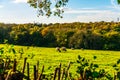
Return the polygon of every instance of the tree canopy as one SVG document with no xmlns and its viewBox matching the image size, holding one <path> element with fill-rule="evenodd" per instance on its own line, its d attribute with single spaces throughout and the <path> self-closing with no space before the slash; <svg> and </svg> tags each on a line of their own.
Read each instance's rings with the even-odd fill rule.
<svg viewBox="0 0 120 80">
<path fill-rule="evenodd" d="M 69 0 L 54 0 L 55 3 L 54 5 L 52 5 L 53 4 L 53 1 L 52 0 L 28 0 L 28 2 L 30 4 L 30 6 L 32 6 L 33 8 L 36 8 L 38 10 L 38 16 L 44 16 L 44 15 L 48 17 L 50 17 L 52 13 L 54 16 L 58 16 L 62 18 L 62 15 L 61 15 L 65 11 L 62 9 L 68 3 Z M 52 10 L 53 8 L 54 10 Z M 53 7 L 52 7 L 53 6 Z"/>
<path fill-rule="evenodd" d="M 120 50 L 120 22 L 108 22 L 100 21 L 102 22 L 97 22 L 91 23 L 93 22 L 87 23 L 82 23 L 78 22 L 70 23 L 66 23 L 44 24 L 8 24 L 0 23 L 0 43 L 4 43 L 4 40 L 7 40 L 9 44 L 19 45 L 34 46 L 38 46 L 43 47 L 41 46 L 48 47 L 55 47 L 60 46 L 60 47 L 64 46 L 69 48 L 73 47 L 74 48 L 94 49 L 99 50 Z"/>
<path fill-rule="evenodd" d="M 62 19 L 62 15 L 64 12 L 63 7 L 66 6 L 69 0 L 28 0 L 28 2 L 30 5 L 31 6 L 34 8 L 36 8 L 38 11 L 38 17 L 41 16 L 45 16 L 49 17 L 53 14 L 55 16 L 61 17 Z M 120 0 L 117 0 L 117 3 L 120 4 Z M 55 3 L 55 4 L 52 3 L 56 2 Z M 53 9 L 54 9 L 54 10 L 53 11 Z"/>
<path fill-rule="evenodd" d="M 120 4 L 120 0 L 117 0 L 118 4 Z"/>
</svg>

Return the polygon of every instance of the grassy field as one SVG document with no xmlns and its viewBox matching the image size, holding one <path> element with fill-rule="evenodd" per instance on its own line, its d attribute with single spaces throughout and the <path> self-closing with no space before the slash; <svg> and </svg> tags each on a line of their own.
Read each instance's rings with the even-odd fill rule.
<svg viewBox="0 0 120 80">
<path fill-rule="evenodd" d="M 36 65 L 38 60 L 40 62 L 39 69 L 40 67 L 40 72 L 43 65 L 45 66 L 45 71 L 44 73 L 46 74 L 53 73 L 56 67 L 59 66 L 60 62 L 62 64 L 62 68 L 66 67 L 70 61 L 71 62 L 72 62 L 71 66 L 69 71 L 74 74 L 72 75 L 74 76 L 78 75 L 76 73 L 76 69 L 78 64 L 76 63 L 77 57 L 78 55 L 82 55 L 80 56 L 84 57 L 92 62 L 97 64 L 99 65 L 99 69 L 103 69 L 102 68 L 109 72 L 109 73 L 113 75 L 114 71 L 114 68 L 112 66 L 119 58 L 120 60 L 120 51 L 110 51 L 94 50 L 88 50 L 74 49 L 76 50 L 67 49 L 67 51 L 65 52 L 57 52 L 55 48 L 38 47 L 34 47 L 20 46 L 14 46 L 15 49 L 17 53 L 16 52 L 16 56 L 15 56 L 11 53 L 10 52 L 11 58 L 16 58 L 18 61 L 18 69 L 22 69 L 23 61 L 23 60 L 26 56 L 28 58 L 27 61 L 28 62 L 30 63 L 30 71 L 32 76 L 33 72 L 33 65 Z M 23 48 L 23 52 L 24 52 L 22 59 L 19 59 L 20 55 L 18 52 L 18 51 Z M 0 47 L 4 46 L 6 45 L 1 44 Z M 94 56 L 98 57 L 95 59 L 93 59 Z"/>
</svg>

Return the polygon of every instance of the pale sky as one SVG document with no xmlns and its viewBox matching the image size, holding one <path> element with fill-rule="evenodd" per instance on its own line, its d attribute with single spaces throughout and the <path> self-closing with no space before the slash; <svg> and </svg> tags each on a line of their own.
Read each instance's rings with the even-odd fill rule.
<svg viewBox="0 0 120 80">
<path fill-rule="evenodd" d="M 49 18 L 45 17 L 47 16 L 37 17 L 37 12 L 34 8 L 30 7 L 26 0 L 0 0 L 0 22 L 7 23 L 31 23 L 35 22 L 44 23 L 60 23 L 81 22 L 90 22 L 107 21 L 117 21 L 117 18 L 120 18 L 120 6 L 115 2 L 118 0 L 69 0 L 69 2 L 65 8 L 64 7 L 65 12 L 62 19 L 56 16 L 57 17 L 52 16 Z"/>
</svg>

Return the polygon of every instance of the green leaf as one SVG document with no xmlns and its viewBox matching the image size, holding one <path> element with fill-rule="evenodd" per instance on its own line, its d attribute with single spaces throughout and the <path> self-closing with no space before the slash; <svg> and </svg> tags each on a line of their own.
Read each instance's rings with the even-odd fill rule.
<svg viewBox="0 0 120 80">
<path fill-rule="evenodd" d="M 16 53 L 15 49 L 12 49 L 13 54 L 15 54 Z"/>
<path fill-rule="evenodd" d="M 1 49 L 0 54 L 3 54 L 5 52 L 2 50 Z"/>
<path fill-rule="evenodd" d="M 109 74 L 107 74 L 106 77 L 108 80 L 113 80 L 113 77 Z"/>
<path fill-rule="evenodd" d="M 81 58 L 81 56 L 79 54 L 78 57 L 79 61 Z"/>
<path fill-rule="evenodd" d="M 78 61 L 77 59 L 77 63 L 80 63 L 79 59 Z"/>
<path fill-rule="evenodd" d="M 94 67 L 97 68 L 99 67 L 98 64 L 94 64 Z"/>
<path fill-rule="evenodd" d="M 83 58 L 82 61 L 85 61 L 85 58 Z"/>
<path fill-rule="evenodd" d="M 98 56 L 93 56 L 93 59 L 96 59 L 97 57 Z"/>
<path fill-rule="evenodd" d="M 86 61 L 85 66 L 89 66 L 89 63 L 87 62 Z"/>
<path fill-rule="evenodd" d="M 98 78 L 99 77 L 99 73 L 95 71 L 92 73 L 93 78 Z"/>
<path fill-rule="evenodd" d="M 3 69 L 0 69 L 0 74 L 4 73 L 3 72 Z"/>
<path fill-rule="evenodd" d="M 117 64 L 119 64 L 120 63 L 120 59 L 118 59 Z"/>
<path fill-rule="evenodd" d="M 117 0 L 118 4 L 120 4 L 120 0 Z"/>
<path fill-rule="evenodd" d="M 120 80 L 120 72 L 117 72 L 117 78 L 119 78 L 119 80 Z"/>
<path fill-rule="evenodd" d="M 117 67 L 117 64 L 113 64 L 113 67 Z"/>
</svg>

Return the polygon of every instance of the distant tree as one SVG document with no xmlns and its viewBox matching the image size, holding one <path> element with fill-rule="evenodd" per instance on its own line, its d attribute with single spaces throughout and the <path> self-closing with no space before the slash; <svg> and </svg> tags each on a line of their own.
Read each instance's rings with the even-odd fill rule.
<svg viewBox="0 0 120 80">
<path fill-rule="evenodd" d="M 100 21 L 102 22 L 88 23 L 82 23 L 78 22 L 70 23 L 61 23 L 63 24 L 58 23 L 54 24 L 39 24 L 41 25 L 35 24 L 30 24 L 32 23 L 26 24 L 8 24 L 0 23 L 0 43 L 3 43 L 5 38 L 6 39 L 7 39 L 9 44 L 25 45 L 42 46 L 49 46 L 47 47 L 60 46 L 71 47 L 78 48 L 93 49 L 97 49 L 114 50 L 120 50 L 120 22 L 106 22 Z"/>
<path fill-rule="evenodd" d="M 85 32 L 83 31 L 77 31 L 70 39 L 69 45 L 73 46 L 71 47 L 80 48 L 85 48 Z"/>
<path fill-rule="evenodd" d="M 22 25 L 17 25 L 19 26 L 12 27 L 12 31 L 10 32 L 10 36 L 13 41 L 11 41 L 15 44 L 21 45 L 19 44 L 25 45 L 29 44 L 28 41 L 29 37 L 29 33 L 26 26 Z"/>
<path fill-rule="evenodd" d="M 41 33 L 43 37 L 43 45 L 48 46 L 52 46 L 52 48 L 55 44 L 56 39 L 53 32 L 49 27 L 50 26 L 43 28 L 41 31 Z"/>
<path fill-rule="evenodd" d="M 111 31 L 111 32 L 106 33 L 104 37 L 105 37 L 105 40 L 104 49 L 111 50 L 120 50 L 120 45 L 119 47 L 120 43 L 120 32 L 115 31 Z"/>
<path fill-rule="evenodd" d="M 56 42 L 56 38 L 53 33 L 52 31 L 48 31 L 43 37 L 43 45 L 53 47 L 57 45 L 55 44 Z"/>
<path fill-rule="evenodd" d="M 66 32 L 60 31 L 55 34 L 56 38 L 57 45 L 60 46 L 66 46 L 67 45 L 67 41 L 68 41 Z"/>
<path fill-rule="evenodd" d="M 41 31 L 32 31 L 34 32 L 30 33 L 30 39 L 29 40 L 31 45 L 34 46 L 42 46 L 43 44 L 43 38 L 41 33 L 39 32 Z"/>
</svg>

